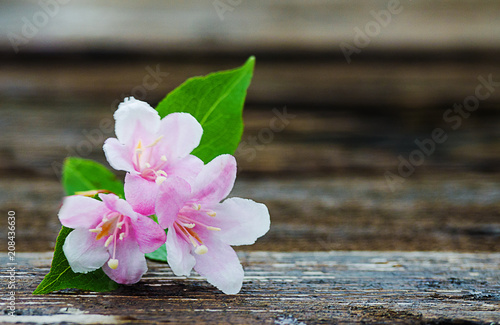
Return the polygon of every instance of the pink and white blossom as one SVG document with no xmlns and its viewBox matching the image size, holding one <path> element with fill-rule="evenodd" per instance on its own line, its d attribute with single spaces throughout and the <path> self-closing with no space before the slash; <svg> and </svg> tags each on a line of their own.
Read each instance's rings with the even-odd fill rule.
<svg viewBox="0 0 500 325">
<path fill-rule="evenodd" d="M 203 166 L 203 161 L 189 153 L 199 145 L 203 131 L 201 126 L 193 116 L 187 113 L 172 113 L 161 119 L 157 111 L 145 102 L 130 97 L 120 104 L 114 115 L 116 121 L 115 128 L 116 138 L 107 139 L 103 147 L 107 160 L 113 168 L 128 172 L 125 179 L 125 192 L 127 199 L 135 208 L 139 212 L 145 215 L 154 214 L 154 206 L 159 184 L 169 177 L 174 175 L 187 180 L 193 179 Z"/>
<path fill-rule="evenodd" d="M 88 197 L 76 195 L 65 198 L 59 213 L 59 219 L 64 226 L 75 229 L 67 237 L 63 246 L 64 253 L 73 271 L 77 273 L 85 273 L 93 271 L 102 267 L 103 271 L 115 282 L 123 284 L 130 284 L 138 282 L 147 269 L 145 254 L 152 252 L 159 248 L 166 240 L 164 230 L 155 222 L 151 219 L 134 211 L 129 203 L 112 194 L 98 194 L 101 201 Z"/>
<path fill-rule="evenodd" d="M 235 252 L 230 245 L 247 245 L 252 244 L 269 230 L 270 224 L 270 217 L 266 205 L 249 200 L 240 198 L 229 198 L 220 203 L 231 192 L 236 176 L 236 160 L 230 155 L 221 155 L 206 165 L 193 181 L 189 183 L 185 180 L 178 177 L 172 177 L 162 183 L 156 203 L 156 211 L 159 223 L 164 228 L 168 228 L 166 244 L 168 254 L 167 258 L 172 271 L 177 275 L 188 276 L 193 268 L 209 282 L 227 294 L 236 294 L 241 290 L 244 273 L 243 269 Z"/>
</svg>

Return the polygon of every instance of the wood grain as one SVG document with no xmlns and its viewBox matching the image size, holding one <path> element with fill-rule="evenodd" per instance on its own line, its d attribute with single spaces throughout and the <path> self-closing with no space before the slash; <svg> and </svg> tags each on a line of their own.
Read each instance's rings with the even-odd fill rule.
<svg viewBox="0 0 500 325">
<path fill-rule="evenodd" d="M 500 92 L 497 88 L 500 77 L 500 67 L 496 56 L 475 58 L 465 61 L 459 58 L 422 60 L 418 58 L 397 60 L 374 59 L 349 65 L 345 62 L 338 62 L 328 57 L 321 59 L 309 59 L 301 57 L 289 60 L 257 55 L 255 74 L 248 96 L 248 103 L 261 106 L 296 107 L 334 111 L 343 110 L 365 111 L 366 113 L 389 112 L 396 115 L 421 118 L 427 114 L 442 115 L 445 109 L 453 108 L 454 103 L 462 103 L 467 96 L 474 95 L 476 87 L 481 84 L 478 78 L 491 76 L 495 86 L 488 99 L 480 102 L 480 109 L 477 113 L 484 111 L 497 111 L 500 100 Z M 8 99 L 11 95 L 32 98 L 40 95 L 64 99 L 79 98 L 82 102 L 92 99 L 102 100 L 103 108 L 112 110 L 123 97 L 134 96 L 152 103 L 158 102 L 170 91 L 190 77 L 239 66 L 254 52 L 232 58 L 222 55 L 218 58 L 177 57 L 167 58 L 155 55 L 143 57 L 122 53 L 102 58 L 82 55 L 64 56 L 37 55 L 6 57 L 0 64 L 0 93 Z M 151 70 L 161 72 L 156 86 L 148 89 L 140 88 Z M 156 81 L 150 78 L 147 83 L 155 85 Z"/>
<path fill-rule="evenodd" d="M 360 250 L 431 251 L 500 252 L 500 189 L 498 176 L 467 174 L 455 179 L 446 174 L 421 178 L 409 179 L 395 194 L 390 191 L 382 177 L 325 177 L 285 179 L 267 178 L 255 179 L 244 177 L 239 178 L 231 195 L 248 198 L 265 203 L 270 209 L 272 224 L 270 232 L 251 246 L 239 247 L 238 250 L 297 251 Z M 60 184 L 55 180 L 25 178 L 0 182 L 0 209 L 4 211 L 14 210 L 17 216 L 16 248 L 20 252 L 41 252 L 53 249 L 60 225 L 57 215 L 63 194 Z M 3 239 L 7 236 L 6 217 L 0 233 Z M 8 247 L 2 246 L 0 251 L 5 251 Z"/>
<path fill-rule="evenodd" d="M 241 173 L 256 176 L 260 175 L 277 176 L 295 175 L 342 174 L 346 172 L 383 177 L 386 170 L 398 174 L 399 156 L 409 159 L 410 152 L 418 148 L 415 142 L 430 138 L 434 128 L 441 127 L 447 134 L 448 138 L 445 143 L 436 145 L 434 153 L 425 158 L 424 164 L 416 169 L 415 175 L 437 172 L 499 172 L 500 160 L 498 126 L 500 119 L 496 113 L 488 114 L 483 111 L 462 120 L 461 128 L 454 130 L 442 120 L 443 109 L 433 114 L 423 108 L 420 113 L 399 116 L 392 112 L 369 113 L 349 110 L 325 111 L 286 106 L 269 106 L 265 108 L 248 105 L 244 117 L 246 127 L 240 148 L 236 153 Z M 0 100 L 2 109 L 0 147 L 0 174 L 15 177 L 43 177 L 54 179 L 58 176 L 63 159 L 67 156 L 78 156 L 105 162 L 102 146 L 105 139 L 114 136 L 111 100 L 109 102 L 80 99 L 39 100 L 12 98 Z M 281 129 L 277 132 L 271 131 L 274 121 L 285 112 L 293 116 L 286 125 L 277 124 Z"/>
<path fill-rule="evenodd" d="M 17 317 L 6 316 L 6 300 L 1 301 L 0 323 L 173 324 L 327 324 L 336 323 L 419 324 L 500 324 L 500 115 L 499 66 L 500 40 L 499 2 L 491 0 L 423 1 L 401 1 L 402 10 L 347 62 L 339 44 L 355 42 L 356 28 L 364 29 L 389 2 L 384 0 L 368 1 L 242 1 L 220 19 L 212 1 L 72 1 L 58 8 L 58 13 L 15 51 L 8 37 L 21 34 L 24 23 L 42 10 L 39 0 L 1 2 L 0 17 L 0 211 L 16 211 L 16 293 Z M 186 279 L 174 277 L 167 265 L 149 262 L 150 272 L 136 286 L 125 286 L 112 293 L 93 293 L 68 290 L 44 296 L 30 295 L 50 267 L 51 254 L 60 225 L 57 216 L 63 194 L 59 180 L 61 163 L 69 155 L 105 162 L 102 150 L 103 139 L 113 136 L 112 114 L 123 97 L 133 95 L 154 105 L 187 78 L 241 65 L 251 55 L 257 55 L 255 75 L 247 97 L 244 116 L 245 132 L 238 152 L 238 179 L 231 196 L 247 197 L 266 204 L 271 211 L 272 229 L 254 245 L 236 248 L 247 273 L 242 293 L 227 297 L 195 275 Z M 388 171 L 397 174 L 400 156 L 406 159 L 417 147 L 414 141 L 429 138 L 435 128 L 443 128 L 449 137 L 412 174 L 391 190 L 384 175 Z M 491 95 L 455 129 L 442 115 L 476 93 L 480 76 L 493 79 Z M 278 118 L 288 114 L 289 118 L 279 131 L 272 131 Z M 1 220 L 0 238 L 7 238 L 6 217 Z M 4 271 L 0 288 L 5 293 L 9 274 Z M 144 82 L 151 74 L 156 85 L 145 90 Z M 8 262 L 2 253 L 2 266 Z"/>
<path fill-rule="evenodd" d="M 70 290 L 43 296 L 32 296 L 32 292 L 48 270 L 51 253 L 23 253 L 17 255 L 16 316 L 0 316 L 1 323 L 27 322 L 35 324 L 66 322 L 76 322 L 89 324 L 108 323 L 148 324 L 152 323 L 199 324 L 227 323 L 240 324 L 260 323 L 265 324 L 317 324 L 374 322 L 381 324 L 491 324 L 500 321 L 500 283 L 499 254 L 480 254 L 413 252 L 338 252 L 290 253 L 250 252 L 238 254 L 246 272 L 243 288 L 240 294 L 233 296 L 225 295 L 194 274 L 190 277 L 175 277 L 167 266 L 149 261 L 149 272 L 138 284 L 121 288 L 111 293 L 95 293 Z"/>
<path fill-rule="evenodd" d="M 53 51 L 59 52 L 112 51 L 124 51 L 186 54 L 194 52 L 217 53 L 267 52 L 284 53 L 325 52 L 344 60 L 339 46 L 341 42 L 353 42 L 356 27 L 364 31 L 369 22 L 376 21 L 371 11 L 387 10 L 389 2 L 384 0 L 368 1 L 357 0 L 345 1 L 327 1 L 321 0 L 305 1 L 245 1 L 237 2 L 221 1 L 226 4 L 235 3 L 220 17 L 212 1 L 141 1 L 140 5 L 133 1 L 91 1 L 74 0 L 60 6 L 57 14 L 42 26 L 27 43 L 20 47 L 20 51 L 36 52 Z M 375 51 L 399 52 L 410 51 L 430 51 L 436 55 L 442 55 L 442 51 L 478 50 L 482 49 L 499 50 L 500 24 L 497 19 L 498 1 L 484 0 L 473 1 L 460 0 L 456 1 L 401 1 L 395 13 L 384 19 L 388 22 L 372 31 L 369 45 L 361 49 L 367 53 Z M 2 31 L 0 38 L 0 46 L 12 52 L 7 32 L 22 36 L 23 18 L 33 22 L 32 16 L 42 10 L 36 0 L 5 2 L 1 11 Z"/>
</svg>

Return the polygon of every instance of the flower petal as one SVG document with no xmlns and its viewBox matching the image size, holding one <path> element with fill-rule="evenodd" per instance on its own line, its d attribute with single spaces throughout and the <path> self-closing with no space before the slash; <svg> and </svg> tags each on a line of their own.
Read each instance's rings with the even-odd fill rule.
<svg viewBox="0 0 500 325">
<path fill-rule="evenodd" d="M 137 220 L 138 214 L 133 210 L 131 206 L 126 200 L 120 199 L 117 195 L 113 194 L 99 194 L 99 198 L 103 201 L 108 209 L 115 211 L 125 216 L 130 217 L 133 221 Z"/>
<path fill-rule="evenodd" d="M 95 241 L 95 235 L 85 228 L 77 228 L 70 233 L 66 238 L 63 247 L 64 253 L 73 271 L 77 273 L 86 273 L 100 268 L 109 258 L 108 250 L 104 246 L 104 240 Z"/>
<path fill-rule="evenodd" d="M 108 162 L 113 168 L 117 170 L 121 170 L 129 172 L 138 173 L 135 169 L 133 165 L 132 160 L 133 153 L 130 148 L 125 145 L 121 144 L 116 138 L 107 138 L 103 146 L 103 150 L 105 154 L 106 158 Z"/>
<path fill-rule="evenodd" d="M 241 290 L 244 274 L 243 269 L 235 252 L 230 246 L 213 238 L 209 238 L 204 240 L 205 245 L 208 247 L 208 252 L 202 255 L 195 255 L 196 262 L 194 269 L 202 276 L 206 277 L 208 282 L 217 287 L 226 294 L 236 294 Z"/>
<path fill-rule="evenodd" d="M 144 253 L 141 252 L 137 243 L 132 237 L 125 237 L 122 241 L 118 241 L 115 257 L 118 261 L 118 267 L 115 269 L 111 269 L 106 262 L 102 267 L 103 271 L 115 282 L 123 284 L 132 284 L 138 282 L 142 276 L 147 270 L 147 265 Z"/>
<path fill-rule="evenodd" d="M 267 233 L 270 228 L 270 215 L 266 205 L 246 199 L 238 198 L 230 198 L 212 208 L 216 212 L 216 216 L 213 220 L 212 224 L 217 227 L 221 228 L 221 231 L 217 233 L 218 237 L 224 242 L 230 245 L 252 245 L 260 237 Z"/>
<path fill-rule="evenodd" d="M 108 211 L 103 203 L 95 199 L 83 196 L 74 195 L 65 198 L 58 215 L 61 222 L 64 226 L 71 228 L 91 228 Z"/>
<path fill-rule="evenodd" d="M 192 246 L 183 239 L 179 238 L 174 227 L 168 229 L 166 244 L 167 252 L 167 260 L 170 267 L 175 275 L 180 276 L 189 276 L 192 269 L 196 263 L 195 259 L 191 254 L 191 250 Z"/>
<path fill-rule="evenodd" d="M 162 140 L 158 145 L 160 148 L 160 152 L 168 153 L 168 157 L 174 159 L 184 157 L 191 153 L 199 144 L 203 133 L 202 125 L 190 114 L 186 113 L 171 113 L 161 120 L 158 135 L 163 136 Z"/>
<path fill-rule="evenodd" d="M 228 195 L 232 189 L 236 178 L 236 161 L 233 156 L 225 154 L 217 157 L 207 164 L 198 175 L 192 186 L 193 199 L 195 198 L 201 202 L 210 203 L 218 203 Z"/>
<path fill-rule="evenodd" d="M 179 212 L 190 198 L 191 194 L 191 187 L 186 181 L 178 177 L 168 177 L 160 186 L 158 197 L 157 197 L 155 210 L 159 223 L 162 228 L 171 228 Z"/>
<path fill-rule="evenodd" d="M 165 232 L 156 222 L 149 218 L 144 216 L 139 215 L 137 220 L 132 222 L 134 226 L 134 230 L 135 236 L 141 252 L 145 253 L 149 253 L 154 251 L 164 244 L 166 240 L 166 236 Z"/>
<path fill-rule="evenodd" d="M 155 202 L 158 192 L 158 185 L 154 182 L 147 180 L 142 177 L 137 175 L 127 174 L 125 178 L 124 190 L 126 199 L 136 212 L 147 216 L 155 213 Z"/>
<path fill-rule="evenodd" d="M 124 102 L 120 103 L 114 114 L 114 117 L 116 121 L 115 128 L 115 132 L 120 143 L 125 144 L 132 144 L 132 140 L 142 138 L 143 141 L 151 141 L 150 136 L 158 131 L 160 126 L 160 117 L 157 111 L 147 103 L 131 97 L 129 98 L 125 98 Z"/>
<path fill-rule="evenodd" d="M 197 157 L 192 155 L 189 155 L 185 157 L 177 160 L 173 162 L 165 168 L 166 175 L 176 176 L 184 179 L 189 182 L 192 182 L 197 176 L 203 168 L 204 164 L 202 160 Z"/>
</svg>

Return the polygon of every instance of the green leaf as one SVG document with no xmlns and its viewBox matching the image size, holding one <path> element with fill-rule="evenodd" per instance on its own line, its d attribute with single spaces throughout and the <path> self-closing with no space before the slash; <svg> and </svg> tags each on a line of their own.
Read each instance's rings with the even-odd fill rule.
<svg viewBox="0 0 500 325">
<path fill-rule="evenodd" d="M 251 56 L 241 68 L 213 73 L 206 76 L 191 78 L 170 93 L 160 102 L 156 108 L 162 118 L 171 113 L 178 112 L 187 112 L 194 116 L 203 127 L 203 135 L 200 145 L 191 153 L 207 163 L 220 154 L 233 154 L 237 148 L 242 136 L 243 128 L 242 111 L 247 90 L 251 80 L 255 63 L 255 58 Z"/>
<path fill-rule="evenodd" d="M 57 239 L 54 255 L 50 271 L 41 282 L 33 293 L 34 294 L 44 294 L 55 291 L 70 288 L 99 292 L 102 292 L 114 290 L 118 288 L 120 285 L 113 281 L 100 269 L 87 273 L 77 273 L 73 272 L 65 256 L 62 248 L 65 240 L 68 235 L 73 229 L 67 228 L 63 226 Z"/>
<path fill-rule="evenodd" d="M 116 289 L 119 285 L 113 281 L 100 269 L 87 273 L 77 273 L 73 272 L 65 256 L 62 248 L 65 240 L 68 235 L 73 229 L 67 228 L 63 226 L 57 238 L 54 255 L 50 271 L 36 289 L 33 294 L 45 294 L 53 291 L 71 288 L 101 292 L 106 291 L 110 291 Z M 108 190 L 124 198 L 124 193 L 123 184 L 117 179 L 115 175 L 104 166 L 94 161 L 75 157 L 71 157 L 64 160 L 62 183 L 67 195 L 73 195 L 78 192 L 82 192 L 96 190 Z"/>
<path fill-rule="evenodd" d="M 64 161 L 62 181 L 65 191 L 67 195 L 73 195 L 77 192 L 79 192 L 104 189 L 112 192 L 123 198 L 124 196 L 124 191 L 122 182 L 109 170 L 101 164 L 92 160 L 73 157 L 69 157 Z"/>
</svg>

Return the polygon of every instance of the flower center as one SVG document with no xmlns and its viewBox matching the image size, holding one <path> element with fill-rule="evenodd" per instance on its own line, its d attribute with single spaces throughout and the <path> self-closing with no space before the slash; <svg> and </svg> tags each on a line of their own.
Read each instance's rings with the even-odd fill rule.
<svg viewBox="0 0 500 325">
<path fill-rule="evenodd" d="M 213 218 L 217 215 L 214 211 L 207 209 L 202 209 L 201 204 L 194 204 L 191 206 L 186 206 L 181 209 L 174 224 L 176 231 L 185 241 L 193 245 L 195 253 L 199 255 L 204 254 L 208 252 L 208 248 L 204 244 L 202 240 L 199 236 L 196 230 L 201 230 L 201 227 L 211 231 L 220 231 L 220 228 L 211 226 L 201 222 L 192 217 L 198 213 L 205 213 Z"/>
<path fill-rule="evenodd" d="M 151 181 L 155 181 L 157 184 L 161 184 L 167 177 L 166 171 L 160 170 L 167 164 L 167 159 L 165 155 L 162 155 L 158 161 L 153 161 L 153 152 L 156 146 L 161 140 L 164 136 L 161 136 L 152 143 L 144 147 L 141 140 L 139 140 L 134 150 L 135 154 L 133 159 L 133 163 L 136 171 L 140 172 L 142 177 Z"/>
<path fill-rule="evenodd" d="M 122 240 L 129 235 L 129 227 L 127 217 L 116 212 L 110 212 L 104 216 L 103 215 L 102 221 L 93 229 L 89 229 L 90 232 L 97 233 L 96 240 L 99 240 L 103 238 L 107 237 L 104 245 L 108 248 L 111 243 L 112 245 L 112 256 L 108 262 L 108 266 L 113 269 L 116 269 L 118 266 L 118 261 L 115 257 L 116 253 L 116 248 L 118 240 Z"/>
</svg>

